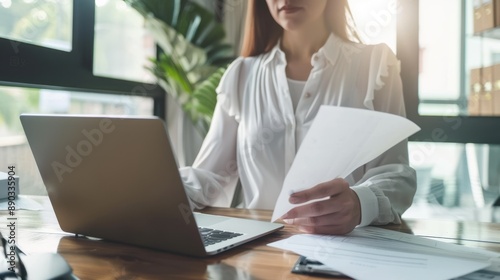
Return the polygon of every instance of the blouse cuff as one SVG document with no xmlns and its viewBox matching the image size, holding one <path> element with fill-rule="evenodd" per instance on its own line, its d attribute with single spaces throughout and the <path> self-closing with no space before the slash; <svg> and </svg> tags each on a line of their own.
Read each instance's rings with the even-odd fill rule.
<svg viewBox="0 0 500 280">
<path fill-rule="evenodd" d="M 357 185 L 359 186 L 353 186 L 352 189 L 357 195 L 359 199 L 361 207 L 361 223 L 357 226 L 360 227 L 370 225 L 378 216 L 379 210 L 377 198 L 371 189 L 367 186 Z"/>
</svg>

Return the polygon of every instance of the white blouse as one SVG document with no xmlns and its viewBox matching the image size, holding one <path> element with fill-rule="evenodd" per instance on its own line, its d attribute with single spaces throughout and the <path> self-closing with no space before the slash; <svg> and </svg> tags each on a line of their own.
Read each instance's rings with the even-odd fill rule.
<svg viewBox="0 0 500 280">
<path fill-rule="evenodd" d="M 238 58 L 230 65 L 217 88 L 218 100 L 209 132 L 192 167 L 184 167 L 180 169 L 184 185 L 193 207 L 201 208 L 212 204 L 229 206 L 239 177 L 243 193 L 243 208 L 273 209 L 285 178 L 297 151 L 321 105 L 325 104 L 374 110 L 405 116 L 399 61 L 386 44 L 368 45 L 345 42 L 332 34 L 324 45 L 311 59 L 312 69 L 296 109 L 293 108 L 285 71 L 287 62 L 283 52 L 278 45 L 269 52 L 255 57 Z M 407 141 L 403 141 L 372 161 L 360 167 L 346 178 L 360 199 L 362 219 L 360 226 L 372 224 L 401 223 L 400 215 L 411 205 L 416 188 L 416 173 L 408 164 Z"/>
</svg>

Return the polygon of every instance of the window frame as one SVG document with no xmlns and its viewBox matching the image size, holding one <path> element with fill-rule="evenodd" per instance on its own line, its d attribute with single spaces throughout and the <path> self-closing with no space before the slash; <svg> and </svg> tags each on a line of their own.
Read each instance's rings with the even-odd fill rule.
<svg viewBox="0 0 500 280">
<path fill-rule="evenodd" d="M 403 89 L 406 107 L 407 117 L 421 127 L 421 130 L 409 138 L 413 141 L 442 142 L 467 143 L 500 144 L 500 129 L 498 129 L 500 122 L 500 117 L 458 115 L 460 116 L 435 116 L 419 115 L 418 108 L 420 102 L 418 94 L 419 92 L 419 66 L 419 0 L 398 0 L 401 11 L 398 15 L 397 34 L 397 42 L 398 56 L 401 62 L 401 76 L 403 83 Z M 462 73 L 461 87 L 463 88 L 465 78 Z M 467 0 L 462 0 L 463 5 Z"/>
<path fill-rule="evenodd" d="M 38 88 L 96 93 L 97 94 L 114 94 L 150 97 L 154 100 L 153 114 L 163 119 L 165 118 L 165 91 L 157 84 L 152 84 L 97 76 L 93 75 L 93 64 L 95 25 L 95 1 L 79 0 L 73 0 L 73 27 L 72 50 L 68 52 L 31 44 L 11 39 L 0 38 L 0 60 L 3 64 L 0 68 L 0 85 L 18 87 Z"/>
</svg>

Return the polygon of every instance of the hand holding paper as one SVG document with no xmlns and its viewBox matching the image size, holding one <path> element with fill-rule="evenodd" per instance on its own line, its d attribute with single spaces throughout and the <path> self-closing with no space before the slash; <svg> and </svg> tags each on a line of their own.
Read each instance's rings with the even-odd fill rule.
<svg viewBox="0 0 500 280">
<path fill-rule="evenodd" d="M 273 222 L 297 205 L 290 204 L 288 200 L 292 193 L 312 187 L 335 178 L 344 178 L 360 166 L 370 161 L 419 130 L 419 127 L 407 119 L 396 115 L 368 110 L 328 106 L 322 106 L 308 132 L 285 179 L 282 190 L 278 198 L 272 217 Z"/>
<path fill-rule="evenodd" d="M 290 202 L 294 204 L 304 204 L 296 207 L 288 212 L 282 217 L 287 223 L 291 223 L 299 225 L 302 231 L 318 234 L 347 234 L 361 222 L 361 211 L 360 202 L 358 196 L 350 187 L 348 182 L 340 177 L 335 179 L 325 182 L 306 190 L 301 191 L 294 193 L 290 196 Z M 306 203 L 309 201 L 318 200 L 312 204 Z"/>
</svg>

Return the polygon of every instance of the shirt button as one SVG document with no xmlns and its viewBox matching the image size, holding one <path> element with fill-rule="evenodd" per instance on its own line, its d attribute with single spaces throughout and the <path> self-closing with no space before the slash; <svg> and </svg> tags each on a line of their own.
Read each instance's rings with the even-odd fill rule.
<svg viewBox="0 0 500 280">
<path fill-rule="evenodd" d="M 305 95 L 306 98 L 309 98 L 313 95 L 309 92 L 307 92 Z"/>
</svg>

